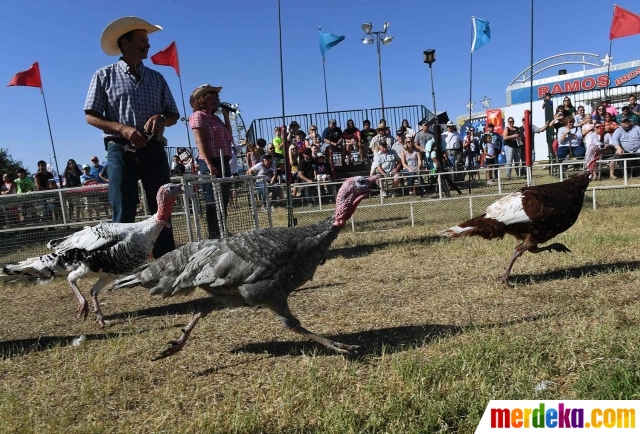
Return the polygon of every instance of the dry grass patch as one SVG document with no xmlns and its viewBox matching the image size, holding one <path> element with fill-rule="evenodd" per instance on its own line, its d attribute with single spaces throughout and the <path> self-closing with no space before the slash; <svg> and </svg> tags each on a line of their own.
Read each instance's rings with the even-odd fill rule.
<svg viewBox="0 0 640 434">
<path fill-rule="evenodd" d="M 184 352 L 160 362 L 149 362 L 184 327 L 199 304 L 208 302 L 203 292 L 179 299 L 154 300 L 141 289 L 103 293 L 104 313 L 114 324 L 104 329 L 75 319 L 76 302 L 65 280 L 42 286 L 27 281 L 3 282 L 0 288 L 0 432 L 328 432 L 473 432 L 489 399 L 638 399 L 639 379 L 640 304 L 638 295 L 640 228 L 635 223 L 639 208 L 584 211 L 575 226 L 557 239 L 573 250 L 573 254 L 526 254 L 517 261 L 512 274 L 515 290 L 502 286 L 499 279 L 516 243 L 512 238 L 491 242 L 479 239 L 441 240 L 432 236 L 443 224 L 366 233 L 344 232 L 337 240 L 326 263 L 318 269 L 314 279 L 289 298 L 292 311 L 309 330 L 363 347 L 355 356 L 338 356 L 283 329 L 270 311 L 238 309 L 212 313 L 199 324 Z M 545 391 L 534 393 L 535 386 L 543 380 L 552 382 Z M 82 333 L 89 339 L 76 348 L 70 342 Z"/>
</svg>

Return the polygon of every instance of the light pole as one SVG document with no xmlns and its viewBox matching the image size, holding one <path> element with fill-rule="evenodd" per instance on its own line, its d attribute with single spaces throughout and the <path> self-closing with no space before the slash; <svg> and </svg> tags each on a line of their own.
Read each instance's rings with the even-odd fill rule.
<svg viewBox="0 0 640 434">
<path fill-rule="evenodd" d="M 434 86 L 432 69 L 432 65 L 435 61 L 435 49 L 428 49 L 423 52 L 423 61 L 429 65 L 430 72 L 430 76 L 432 91 L 432 96 L 434 115 L 434 143 L 436 147 L 436 155 L 438 160 L 438 164 L 442 166 L 437 169 L 441 170 L 443 168 L 441 158 L 441 141 L 440 128 L 438 123 L 436 107 L 435 91 Z"/>
<path fill-rule="evenodd" d="M 381 53 L 380 49 L 381 45 L 389 45 L 393 40 L 393 36 L 387 33 L 389 22 L 384 22 L 382 31 L 372 31 L 372 23 L 365 23 L 361 26 L 365 34 L 361 39 L 362 43 L 366 45 L 370 45 L 376 42 L 377 46 L 378 66 L 380 90 L 381 105 L 384 118 L 384 103 L 382 79 L 381 66 Z"/>
</svg>

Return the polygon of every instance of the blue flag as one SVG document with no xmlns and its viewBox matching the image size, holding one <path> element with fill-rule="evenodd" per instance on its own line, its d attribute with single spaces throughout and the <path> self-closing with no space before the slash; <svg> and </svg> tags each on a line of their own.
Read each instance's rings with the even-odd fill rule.
<svg viewBox="0 0 640 434">
<path fill-rule="evenodd" d="M 324 56 L 325 58 L 325 53 L 345 39 L 345 37 L 329 33 L 323 33 L 320 26 L 319 31 L 319 42 L 321 53 L 324 60 Z"/>
<path fill-rule="evenodd" d="M 490 41 L 490 29 L 489 22 L 485 20 L 476 17 L 472 17 L 472 19 L 474 34 L 471 50 L 472 53 L 486 44 Z"/>
</svg>

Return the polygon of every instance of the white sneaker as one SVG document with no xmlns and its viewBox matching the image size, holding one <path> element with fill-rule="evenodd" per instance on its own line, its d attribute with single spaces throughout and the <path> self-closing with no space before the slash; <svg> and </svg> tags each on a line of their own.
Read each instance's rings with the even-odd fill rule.
<svg viewBox="0 0 640 434">
<path fill-rule="evenodd" d="M 380 196 L 384 198 L 385 197 L 387 197 L 387 195 L 386 191 L 382 190 L 381 189 Z"/>
</svg>

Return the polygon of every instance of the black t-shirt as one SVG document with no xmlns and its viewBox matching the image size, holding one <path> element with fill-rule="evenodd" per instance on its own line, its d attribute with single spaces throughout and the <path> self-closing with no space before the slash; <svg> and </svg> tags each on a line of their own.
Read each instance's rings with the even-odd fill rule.
<svg viewBox="0 0 640 434">
<path fill-rule="evenodd" d="M 50 179 L 54 179 L 53 174 L 47 171 L 43 173 L 42 172 L 38 172 L 34 175 L 36 187 L 40 186 L 39 189 L 41 190 L 45 190 L 49 189 L 48 186 L 48 180 Z"/>
<path fill-rule="evenodd" d="M 366 146 L 368 148 L 370 144 L 371 139 L 377 135 L 376 131 L 372 129 L 366 130 L 362 129 L 364 130 L 360 130 L 361 140 L 362 144 Z"/>
<path fill-rule="evenodd" d="M 323 140 L 327 139 L 331 141 L 332 142 L 336 142 L 342 138 L 343 137 L 342 130 L 338 127 L 333 128 L 329 127 L 323 131 L 322 138 Z"/>
<path fill-rule="evenodd" d="M 66 172 L 65 170 L 64 176 L 66 180 L 66 187 L 77 187 L 81 186 L 81 184 L 80 177 L 82 173 L 75 171 L 71 171 L 67 170 Z"/>
<path fill-rule="evenodd" d="M 313 166 L 314 162 L 313 160 L 307 161 L 306 159 L 302 158 L 302 159 L 298 161 L 298 173 L 303 175 L 310 180 L 314 180 L 314 171 Z"/>
</svg>

